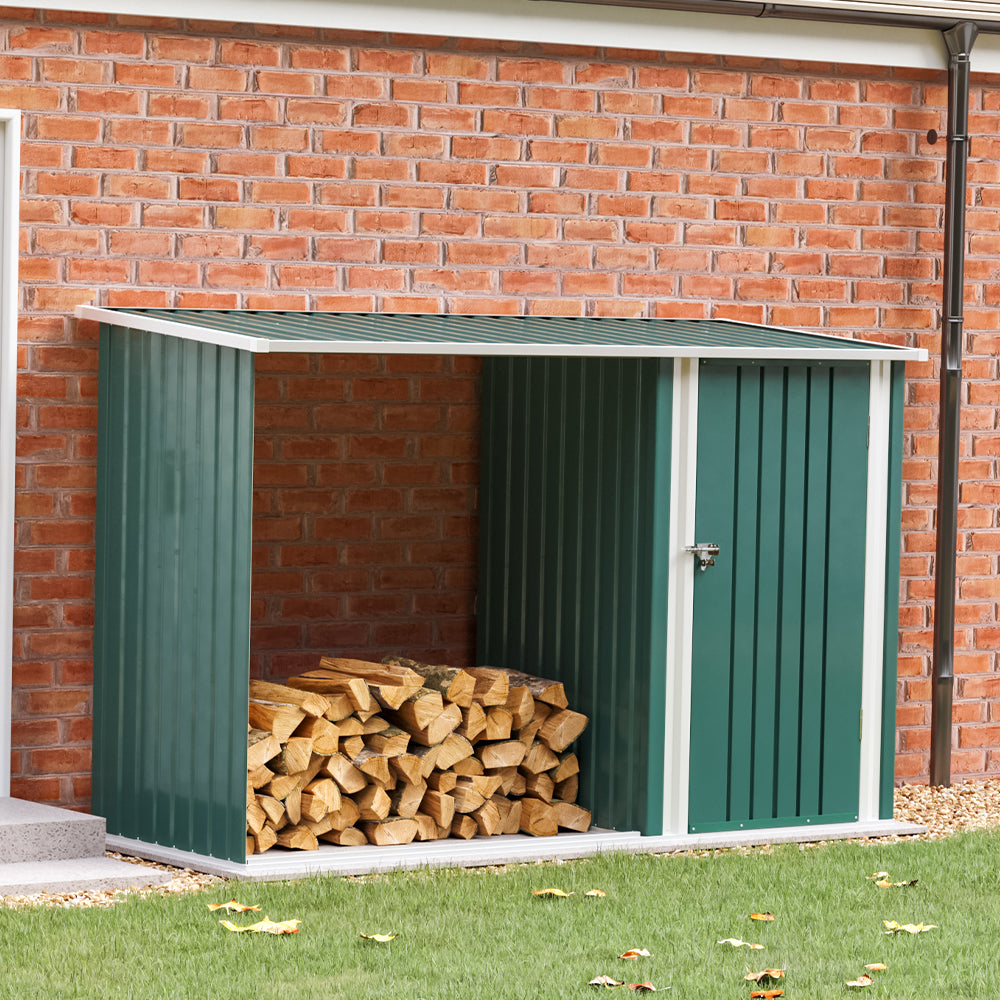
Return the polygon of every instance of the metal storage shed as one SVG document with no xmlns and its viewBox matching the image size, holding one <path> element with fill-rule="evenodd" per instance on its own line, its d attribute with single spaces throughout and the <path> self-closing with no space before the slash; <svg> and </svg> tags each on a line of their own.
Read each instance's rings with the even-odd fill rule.
<svg viewBox="0 0 1000 1000">
<path fill-rule="evenodd" d="M 709 321 L 113 309 L 82 306 L 77 314 L 101 323 L 94 708 L 94 810 L 106 816 L 112 843 L 141 854 L 250 877 L 318 870 L 357 871 L 393 865 L 565 856 L 618 847 L 674 846 L 766 828 L 769 840 L 803 825 L 822 825 L 825 836 L 887 828 L 892 799 L 904 362 L 927 352 L 726 321 Z M 484 356 L 478 659 L 556 677 L 592 722 L 581 746 L 581 797 L 602 833 L 560 835 L 558 844 L 521 837 L 387 849 L 329 847 L 306 854 L 245 857 L 245 738 L 250 620 L 253 355 L 260 352 L 463 354 Z"/>
</svg>

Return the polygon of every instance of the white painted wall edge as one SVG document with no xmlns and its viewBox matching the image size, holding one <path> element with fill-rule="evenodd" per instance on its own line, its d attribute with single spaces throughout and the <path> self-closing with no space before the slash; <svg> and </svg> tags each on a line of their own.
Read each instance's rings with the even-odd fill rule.
<svg viewBox="0 0 1000 1000">
<path fill-rule="evenodd" d="M 698 395 L 699 359 L 687 358 L 675 360 L 672 403 L 669 532 L 669 562 L 667 588 L 667 654 L 666 658 L 663 814 L 663 836 L 683 836 L 688 832 L 694 572 L 692 555 L 684 547 L 694 543 L 697 459 Z"/>
<path fill-rule="evenodd" d="M 488 4 L 457 0 L 281 0 L 184 0 L 52 0 L 38 5 L 46 10 L 90 12 L 343 29 L 675 52 L 845 63 L 880 68 L 887 66 L 945 69 L 946 53 L 940 33 L 933 30 L 867 26 L 560 2 L 556 0 L 493 0 Z M 1000 72 L 1000 36 L 981 36 L 971 54 L 974 72 Z"/>
<path fill-rule="evenodd" d="M 862 709 L 858 821 L 878 820 L 881 768 L 882 706 L 884 655 L 886 546 L 887 540 L 886 514 L 888 499 L 888 470 L 891 380 L 891 365 L 887 362 L 872 362 L 871 367 L 869 404 L 869 438 L 867 479 L 864 607 L 863 616 L 861 705 Z"/>
<path fill-rule="evenodd" d="M 14 507 L 15 477 L 18 284 L 17 277 L 20 174 L 19 167 L 20 112 L 12 110 L 0 110 L 0 797 L 9 797 L 11 769 L 13 598 Z"/>
</svg>

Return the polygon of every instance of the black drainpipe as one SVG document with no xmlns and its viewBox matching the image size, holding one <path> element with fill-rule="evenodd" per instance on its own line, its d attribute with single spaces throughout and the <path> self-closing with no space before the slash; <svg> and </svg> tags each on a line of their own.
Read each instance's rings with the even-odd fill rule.
<svg viewBox="0 0 1000 1000">
<path fill-rule="evenodd" d="M 930 767 L 931 785 L 950 785 L 957 532 L 959 434 L 960 428 L 966 195 L 968 147 L 968 109 L 971 49 L 979 33 L 1000 33 L 1000 22 L 929 16 L 739 0 L 569 0 L 580 3 L 738 15 L 941 30 L 949 54 L 943 274 L 938 467 Z"/>
<path fill-rule="evenodd" d="M 961 402 L 966 183 L 968 151 L 968 111 L 971 49 L 979 32 L 974 24 L 964 21 L 943 33 L 949 55 L 943 277 L 936 538 L 930 770 L 930 785 L 951 785 L 951 760 L 957 528 L 959 493 L 959 441 Z"/>
</svg>

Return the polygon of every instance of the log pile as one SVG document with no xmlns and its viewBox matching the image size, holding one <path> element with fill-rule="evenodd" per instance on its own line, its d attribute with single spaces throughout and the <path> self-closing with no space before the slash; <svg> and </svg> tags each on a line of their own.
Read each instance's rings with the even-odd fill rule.
<svg viewBox="0 0 1000 1000">
<path fill-rule="evenodd" d="M 562 684 L 510 670 L 487 667 L 460 669 L 391 656 L 381 663 L 324 656 L 318 668 L 278 684 L 251 679 L 248 722 L 247 853 L 260 853 L 276 845 L 295 849 L 316 850 L 320 841 L 342 845 L 391 845 L 453 837 L 464 838 L 522 832 L 538 836 L 554 836 L 560 828 L 583 832 L 590 827 L 591 814 L 576 804 L 579 764 L 569 747 L 587 726 L 588 717 L 569 708 Z"/>
</svg>

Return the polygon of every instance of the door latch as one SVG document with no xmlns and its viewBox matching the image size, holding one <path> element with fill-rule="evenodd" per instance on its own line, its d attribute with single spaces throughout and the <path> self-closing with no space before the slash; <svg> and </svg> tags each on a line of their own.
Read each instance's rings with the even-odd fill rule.
<svg viewBox="0 0 1000 1000">
<path fill-rule="evenodd" d="M 709 566 L 715 566 L 715 557 L 720 553 L 720 548 L 718 544 L 712 543 L 695 543 L 697 544 L 685 547 L 685 551 L 693 553 L 698 561 L 699 569 L 704 572 Z"/>
</svg>

